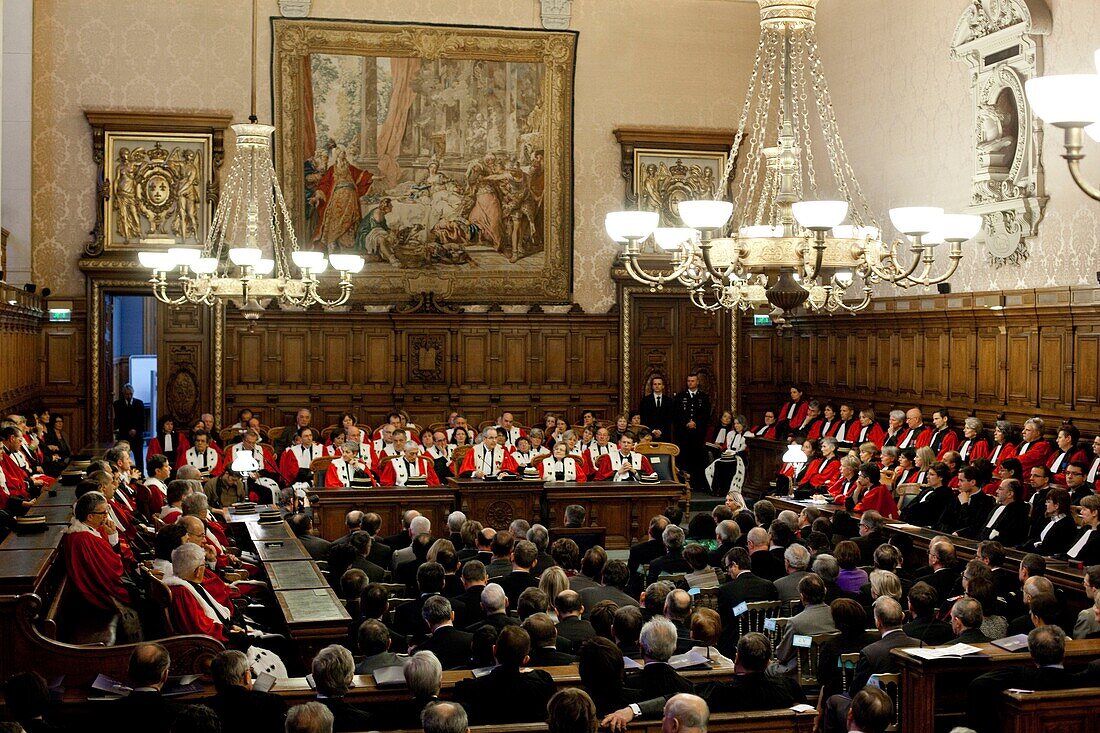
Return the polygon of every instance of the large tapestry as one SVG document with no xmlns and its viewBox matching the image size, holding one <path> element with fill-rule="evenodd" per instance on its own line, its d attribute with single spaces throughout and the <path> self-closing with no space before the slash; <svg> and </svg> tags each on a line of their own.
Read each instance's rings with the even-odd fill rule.
<svg viewBox="0 0 1100 733">
<path fill-rule="evenodd" d="M 273 98 L 278 171 L 300 242 L 310 248 L 362 254 L 366 261 L 357 292 L 383 302 L 426 291 L 458 302 L 567 301 L 571 298 L 572 228 L 572 112 L 576 33 L 366 22 L 274 19 L 273 24 Z"/>
</svg>

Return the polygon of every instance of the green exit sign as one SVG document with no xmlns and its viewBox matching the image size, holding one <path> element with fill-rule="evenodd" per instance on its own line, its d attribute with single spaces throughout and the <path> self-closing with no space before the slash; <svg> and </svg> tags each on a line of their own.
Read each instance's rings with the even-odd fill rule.
<svg viewBox="0 0 1100 733">
<path fill-rule="evenodd" d="M 773 325 L 769 315 L 753 315 L 753 326 L 768 326 Z"/>
<path fill-rule="evenodd" d="M 49 320 L 52 322 L 71 322 L 72 309 L 52 308 L 49 311 Z"/>
</svg>

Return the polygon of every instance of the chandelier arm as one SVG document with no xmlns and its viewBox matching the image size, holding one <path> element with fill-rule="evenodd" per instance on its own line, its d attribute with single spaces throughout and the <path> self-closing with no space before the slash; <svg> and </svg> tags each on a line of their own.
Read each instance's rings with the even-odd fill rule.
<svg viewBox="0 0 1100 733">
<path fill-rule="evenodd" d="M 654 287 L 663 286 L 664 282 L 661 278 L 650 273 L 636 263 L 637 255 L 627 255 L 623 261 L 628 273 L 634 279 L 644 284 Z"/>
<path fill-rule="evenodd" d="M 948 256 L 951 261 L 950 265 L 946 271 L 938 277 L 932 278 L 928 276 L 931 270 L 933 262 L 932 259 L 926 259 L 926 265 L 923 277 L 912 280 L 915 285 L 922 285 L 925 287 L 944 282 L 954 274 L 957 269 L 962 256 L 961 247 L 961 243 L 953 243 L 952 250 Z"/>
<path fill-rule="evenodd" d="M 339 284 L 340 288 L 340 295 L 331 301 L 325 300 L 318 292 L 317 287 L 319 283 L 316 279 L 312 279 L 307 286 L 307 290 L 311 304 L 317 304 L 328 308 L 341 306 L 347 303 L 350 297 L 352 286 L 350 279 L 342 279 Z"/>
<path fill-rule="evenodd" d="M 161 272 L 161 276 L 154 275 L 150 280 L 154 296 L 158 301 L 170 306 L 182 305 L 188 301 L 186 294 L 182 295 L 178 298 L 174 299 L 169 298 L 167 292 L 167 281 L 163 277 Z"/>
<path fill-rule="evenodd" d="M 1072 178 L 1078 188 L 1090 198 L 1100 201 L 1100 187 L 1095 186 L 1085 179 L 1080 167 L 1080 163 L 1085 157 L 1083 152 L 1084 136 L 1082 127 L 1067 127 L 1064 131 L 1064 145 L 1065 151 L 1062 156 L 1066 161 Z"/>
<path fill-rule="evenodd" d="M 842 298 L 838 296 L 833 296 L 833 302 L 836 307 L 830 310 L 841 310 L 853 314 L 866 308 L 869 304 L 872 298 L 872 289 L 869 284 L 865 284 L 863 288 L 864 294 L 862 300 L 853 305 L 849 305 L 843 302 Z"/>
</svg>

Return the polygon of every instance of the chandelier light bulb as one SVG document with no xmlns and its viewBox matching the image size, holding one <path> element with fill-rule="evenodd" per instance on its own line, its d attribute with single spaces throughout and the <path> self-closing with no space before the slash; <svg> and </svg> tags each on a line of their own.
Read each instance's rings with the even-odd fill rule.
<svg viewBox="0 0 1100 733">
<path fill-rule="evenodd" d="M 688 200 L 679 203 L 678 208 L 681 219 L 686 226 L 697 229 L 719 229 L 727 223 L 733 212 L 733 202 L 717 200 Z"/>
<path fill-rule="evenodd" d="M 194 264 L 202 255 L 202 251 L 196 248 L 184 247 L 169 248 L 168 252 L 177 264 L 186 267 L 191 268 Z"/>
<path fill-rule="evenodd" d="M 325 256 L 322 252 L 307 250 L 297 250 L 291 253 L 292 260 L 297 267 L 302 270 L 308 270 L 315 273 L 320 272 L 322 267 L 325 262 Z"/>
<path fill-rule="evenodd" d="M 1077 74 L 1075 75 L 1056 75 L 1032 78 L 1025 82 L 1026 95 L 1036 115 L 1049 124 L 1064 128 L 1084 127 L 1100 120 L 1100 74 Z"/>
<path fill-rule="evenodd" d="M 840 270 L 835 273 L 835 280 L 842 288 L 846 289 L 851 286 L 853 279 L 853 272 L 846 270 Z"/>
<path fill-rule="evenodd" d="M 668 250 L 677 250 L 682 244 L 693 240 L 697 234 L 697 230 L 687 227 L 657 227 L 653 233 L 654 238 L 657 244 L 661 249 Z"/>
<path fill-rule="evenodd" d="M 334 269 L 341 272 L 353 273 L 359 273 L 364 266 L 365 262 L 363 257 L 355 254 L 334 254 L 329 256 L 329 260 Z"/>
<path fill-rule="evenodd" d="M 627 240 L 622 234 L 618 227 L 619 227 L 620 220 L 609 213 L 605 217 L 605 230 L 609 238 L 620 244 L 626 244 Z"/>
<path fill-rule="evenodd" d="M 251 247 L 238 247 L 229 249 L 229 257 L 233 264 L 242 267 L 255 267 L 259 262 L 262 257 L 262 252 L 259 248 Z"/>
<path fill-rule="evenodd" d="M 274 270 L 275 264 L 275 260 L 268 258 L 261 258 L 254 267 L 255 274 L 266 277 L 266 276 L 271 275 Z"/>
<path fill-rule="evenodd" d="M 945 211 L 941 208 L 935 207 L 901 207 L 889 209 L 891 221 L 897 230 L 903 234 L 913 237 L 928 234 L 938 227 L 940 219 Z"/>
<path fill-rule="evenodd" d="M 212 274 L 218 270 L 219 260 L 215 257 L 201 257 L 191 264 L 191 270 L 197 274 L 204 275 Z"/>
<path fill-rule="evenodd" d="M 814 231 L 825 231 L 841 224 L 848 212 L 848 201 L 804 201 L 792 203 L 792 212 L 795 218 L 802 227 Z"/>
</svg>

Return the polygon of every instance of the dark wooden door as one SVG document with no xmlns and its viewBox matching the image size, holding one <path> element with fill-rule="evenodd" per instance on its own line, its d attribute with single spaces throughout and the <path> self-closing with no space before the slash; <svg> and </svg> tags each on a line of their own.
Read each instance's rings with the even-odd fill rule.
<svg viewBox="0 0 1100 733">
<path fill-rule="evenodd" d="M 158 356 L 158 415 L 171 415 L 177 422 L 177 428 L 190 429 L 204 412 L 218 413 L 213 404 L 213 318 L 212 310 L 204 305 L 169 306 L 158 303 L 156 320 L 157 328 L 156 352 Z"/>
</svg>

